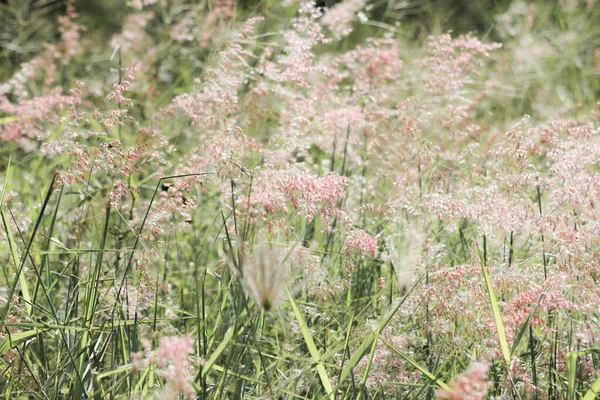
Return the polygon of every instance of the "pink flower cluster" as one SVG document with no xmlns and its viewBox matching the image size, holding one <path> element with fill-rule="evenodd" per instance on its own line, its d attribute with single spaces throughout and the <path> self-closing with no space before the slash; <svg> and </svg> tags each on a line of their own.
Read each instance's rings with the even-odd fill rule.
<svg viewBox="0 0 600 400">
<path fill-rule="evenodd" d="M 365 7 L 366 1 L 364 0 L 349 0 L 337 4 L 331 8 L 327 9 L 321 19 L 321 23 L 330 29 L 336 39 L 340 39 L 349 35 L 352 31 L 352 24 L 358 14 L 356 13 Z"/>
<path fill-rule="evenodd" d="M 493 386 L 492 382 L 487 380 L 489 364 L 480 362 L 474 362 L 465 373 L 457 377 L 456 381 L 451 387 L 451 391 L 447 391 L 441 390 L 436 393 L 437 399 L 442 400 L 486 400 L 489 389 Z"/>
<path fill-rule="evenodd" d="M 131 5 L 139 10 L 142 10 L 144 7 L 145 6 L 156 4 L 158 0 L 133 0 Z"/>
<path fill-rule="evenodd" d="M 359 229 L 351 229 L 346 236 L 346 250 L 349 255 L 355 253 L 368 255 L 372 258 L 375 258 L 377 256 L 378 248 L 377 241 L 373 237 L 363 230 Z"/>
<path fill-rule="evenodd" d="M 134 370 L 138 370 L 152 366 L 158 367 L 159 376 L 162 376 L 174 391 L 181 394 L 190 399 L 195 398 L 195 391 L 192 385 L 194 377 L 193 370 L 193 366 L 190 360 L 189 355 L 194 352 L 193 341 L 189 336 L 177 336 L 173 337 L 164 337 L 160 339 L 159 347 L 155 350 L 151 350 L 150 343 L 146 341 L 144 343 L 144 352 L 135 354 L 133 366 Z"/>
<path fill-rule="evenodd" d="M 331 218 L 342 215 L 338 207 L 338 203 L 345 195 L 345 190 L 348 179 L 333 173 L 322 177 L 318 177 L 311 174 L 304 168 L 299 166 L 284 170 L 264 170 L 255 177 L 257 182 L 250 195 L 247 206 L 259 215 L 264 217 L 280 212 L 288 213 L 288 204 L 291 204 L 292 208 L 310 221 L 319 214 L 323 219 L 323 223 L 327 226 Z"/>
<path fill-rule="evenodd" d="M 130 90 L 131 84 L 134 78 L 134 72 L 139 68 L 140 64 L 136 61 L 132 66 L 128 68 L 126 78 L 121 83 L 115 84 L 112 91 L 107 95 L 107 99 L 112 100 L 118 104 L 129 108 L 133 107 L 133 103 L 131 99 L 125 97 L 124 93 Z M 107 111 L 105 116 L 101 121 L 108 131 L 112 130 L 115 126 L 124 126 L 126 121 L 133 121 L 133 117 L 128 114 L 128 110 L 119 108 Z"/>
</svg>

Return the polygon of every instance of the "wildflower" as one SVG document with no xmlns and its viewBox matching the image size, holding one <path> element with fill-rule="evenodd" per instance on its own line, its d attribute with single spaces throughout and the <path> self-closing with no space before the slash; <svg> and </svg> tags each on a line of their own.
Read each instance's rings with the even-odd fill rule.
<svg viewBox="0 0 600 400">
<path fill-rule="evenodd" d="M 485 399 L 488 391 L 493 384 L 487 380 L 487 376 L 489 368 L 489 364 L 480 362 L 474 362 L 471 366 L 465 373 L 459 376 L 451 387 L 452 391 L 442 391 L 437 393 L 437 399 L 452 400 L 456 400 L 460 399 L 467 400 L 481 400 Z"/>
<path fill-rule="evenodd" d="M 139 10 L 141 10 L 146 6 L 154 4 L 158 3 L 157 2 L 157 0 L 133 0 L 132 5 L 135 8 Z"/>
<path fill-rule="evenodd" d="M 366 232 L 360 229 L 354 229 L 347 233 L 346 243 L 347 251 L 350 254 L 354 252 L 361 254 L 368 254 L 371 258 L 375 258 L 377 255 L 377 241 L 370 235 Z"/>
<path fill-rule="evenodd" d="M 327 10 L 322 18 L 322 24 L 328 27 L 332 32 L 337 40 L 349 35 L 352 31 L 352 22 L 358 17 L 362 22 L 368 17 L 361 11 L 359 11 L 365 7 L 365 0 L 351 0 L 335 5 L 334 7 Z"/>
<path fill-rule="evenodd" d="M 134 355 L 134 370 L 136 370 L 153 365 L 159 367 L 158 372 L 167 382 L 170 385 L 174 392 L 183 394 L 187 398 L 194 398 L 192 364 L 189 359 L 188 355 L 194 352 L 193 343 L 192 339 L 188 336 L 179 337 L 174 336 L 170 337 L 164 337 L 160 339 L 159 347 L 153 351 L 150 350 L 150 343 L 144 342 L 144 354 L 139 353 Z"/>
<path fill-rule="evenodd" d="M 309 221 L 320 215 L 325 226 L 329 227 L 328 221 L 342 214 L 336 205 L 344 197 L 348 179 L 334 173 L 320 177 L 310 174 L 307 169 L 300 166 L 295 167 L 283 170 L 262 171 L 257 176 L 257 183 L 249 199 L 248 207 L 252 207 L 254 211 L 263 215 L 288 211 L 288 203 L 296 211 Z"/>
</svg>

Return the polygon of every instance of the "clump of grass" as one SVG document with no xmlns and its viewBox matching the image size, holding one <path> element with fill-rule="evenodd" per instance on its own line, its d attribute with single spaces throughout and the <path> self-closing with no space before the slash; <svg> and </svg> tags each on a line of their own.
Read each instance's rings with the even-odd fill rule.
<svg viewBox="0 0 600 400">
<path fill-rule="evenodd" d="M 187 2 L 134 1 L 120 8 L 125 22 L 118 33 L 85 23 L 93 9 L 68 0 L 63 4 L 44 2 L 31 11 L 12 1 L 0 7 L 28 24 L 2 24 L 0 104 L 0 263 L 4 265 L 0 295 L 0 390 L 7 396 L 94 398 L 172 396 L 191 398 L 321 398 L 456 398 L 460 397 L 593 398 L 598 390 L 598 285 L 596 179 L 600 142 L 598 137 L 596 19 L 598 8 L 593 5 L 512 5 L 487 12 L 480 33 L 447 33 L 452 23 L 436 17 L 436 7 L 406 8 L 399 2 L 348 1 L 322 8 L 310 2 L 260 2 L 258 7 L 231 1 Z"/>
</svg>

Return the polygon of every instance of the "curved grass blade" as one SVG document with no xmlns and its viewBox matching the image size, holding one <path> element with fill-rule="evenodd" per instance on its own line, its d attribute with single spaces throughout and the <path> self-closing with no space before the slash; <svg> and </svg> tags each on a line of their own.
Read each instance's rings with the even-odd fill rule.
<svg viewBox="0 0 600 400">
<path fill-rule="evenodd" d="M 306 344 L 312 357 L 316 364 L 317 371 L 319 375 L 322 384 L 329 398 L 334 399 L 335 397 L 330 381 L 325 368 L 321 360 L 321 356 L 315 344 L 309 329 L 305 320 L 297 306 L 286 284 L 286 290 L 292 307 Z"/>
<path fill-rule="evenodd" d="M 526 319 L 521 326 L 516 336 L 511 349 L 510 354 L 510 360 L 514 355 L 520 342 L 529 325 L 531 319 L 536 312 L 544 295 L 543 292 L 539 297 L 537 302 L 534 307 L 528 315 Z"/>
<path fill-rule="evenodd" d="M 26 277 L 22 273 L 22 267 L 17 250 L 17 245 L 11 230 L 7 216 L 3 206 L 4 204 L 4 195 L 6 192 L 6 184 L 9 176 L 11 159 L 9 159 L 6 171 L 6 178 L 2 190 L 2 194 L 0 198 L 0 214 L 8 242 L 12 260 L 17 270 L 16 273 L 16 280 L 18 279 L 21 289 L 23 299 L 25 303 L 25 307 L 27 311 L 27 314 L 31 315 L 32 307 L 31 297 L 29 288 Z"/>
<path fill-rule="evenodd" d="M 578 357 L 593 353 L 600 354 L 600 348 L 593 348 L 591 349 L 586 349 L 570 352 L 566 354 L 567 374 L 567 382 L 568 386 L 567 399 L 571 400 L 575 399 L 576 374 Z M 591 386 L 584 396 L 583 400 L 592 400 L 596 398 L 595 396 L 600 392 L 600 378 L 598 378 Z"/>
<path fill-rule="evenodd" d="M 31 297 L 27 280 L 22 270 L 17 249 L 17 245 L 15 241 L 4 209 L 0 205 L 0 214 L 9 246 L 11 257 L 15 266 L 17 269 L 16 275 L 19 282 L 27 314 L 31 315 L 32 306 Z"/>
<path fill-rule="evenodd" d="M 446 383 L 439 379 L 434 375 L 429 372 L 428 370 L 406 354 L 381 337 L 378 338 L 384 343 L 392 350 L 410 364 L 418 370 L 432 382 L 444 390 L 451 391 L 451 389 Z"/>
<path fill-rule="evenodd" d="M 496 328 L 501 349 L 506 367 L 509 369 L 511 357 L 511 353 L 506 336 L 505 330 L 496 295 L 486 268 L 487 259 L 486 254 L 486 238 L 484 235 L 483 247 L 484 245 L 483 253 L 483 257 L 480 252 L 481 264 L 484 277 L 486 288 L 488 295 Z M 479 251 L 478 244 L 477 246 Z"/>
<path fill-rule="evenodd" d="M 218 358 L 223 352 L 231 340 L 233 336 L 234 332 L 234 328 L 229 328 L 225 334 L 223 339 L 219 345 L 208 360 L 202 370 L 201 377 L 205 378 L 212 368 Z"/>
<path fill-rule="evenodd" d="M 16 333 L 9 336 L 4 339 L 0 344 L 0 355 L 4 355 L 7 351 L 36 336 L 42 332 L 38 329 L 32 329 L 32 330 Z"/>
<path fill-rule="evenodd" d="M 58 173 L 55 173 L 51 181 L 47 192 L 42 204 L 38 217 L 35 222 L 31 237 L 23 253 L 17 269 L 17 276 L 21 277 L 20 275 L 30 254 L 34 241 L 35 237 L 42 220 L 44 212 L 54 191 L 54 188 Z M 8 291 L 6 307 L 0 312 L 0 327 L 4 326 L 6 318 L 11 307 L 13 296 L 16 290 L 18 279 L 15 279 L 10 286 Z M 55 318 L 57 314 L 53 310 Z"/>
<path fill-rule="evenodd" d="M 365 355 L 395 314 L 405 301 L 411 294 L 424 277 L 426 274 L 422 274 L 415 282 L 410 289 L 398 304 L 391 309 L 382 319 L 377 329 L 370 334 L 366 338 L 352 355 L 342 370 L 340 377 L 338 382 L 343 382 L 350 374 L 352 370 L 360 361 Z"/>
<path fill-rule="evenodd" d="M 583 398 L 583 400 L 593 400 L 599 398 L 597 397 L 600 393 L 600 377 L 598 377 L 598 379 L 591 385 L 590 389 L 586 393 Z"/>
</svg>

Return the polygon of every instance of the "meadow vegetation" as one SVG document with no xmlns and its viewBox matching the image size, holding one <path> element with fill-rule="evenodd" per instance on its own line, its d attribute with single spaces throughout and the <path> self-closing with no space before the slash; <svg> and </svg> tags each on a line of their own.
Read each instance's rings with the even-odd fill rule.
<svg viewBox="0 0 600 400">
<path fill-rule="evenodd" d="M 520 1 L 347 0 L 342 2 L 197 0 L 25 1 L 0 1 L 0 392 L 4 398 L 85 398 L 486 399 L 596 399 L 600 390 L 600 71 L 600 4 L 593 0 L 528 3 Z"/>
</svg>

